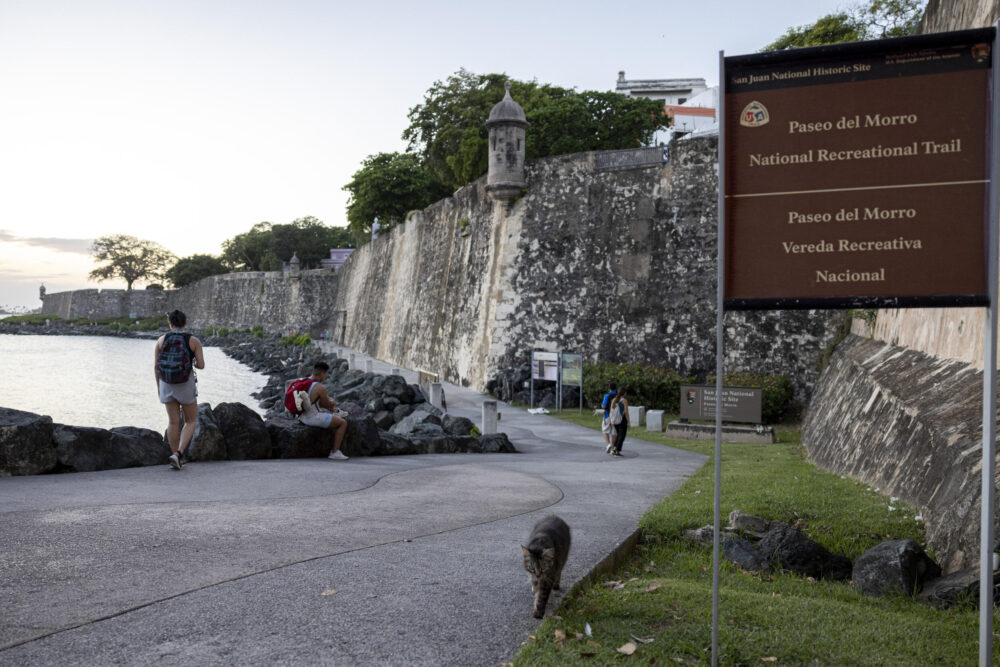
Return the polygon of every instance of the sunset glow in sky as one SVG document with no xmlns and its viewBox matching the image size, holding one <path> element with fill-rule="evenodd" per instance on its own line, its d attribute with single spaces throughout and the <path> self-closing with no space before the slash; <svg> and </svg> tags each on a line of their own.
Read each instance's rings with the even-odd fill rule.
<svg viewBox="0 0 1000 667">
<path fill-rule="evenodd" d="M 88 282 L 91 239 L 120 232 L 156 241 L 179 256 L 219 253 L 221 242 L 263 220 L 282 223 L 311 214 L 332 225 L 345 225 L 346 193 L 341 189 L 368 154 L 405 149 L 400 133 L 408 125 L 407 114 L 433 82 L 463 68 L 583 89 L 613 90 L 619 69 L 630 78 L 702 77 L 715 86 L 719 49 L 736 54 L 756 51 L 794 25 L 805 24 L 850 3 L 825 0 L 801 1 L 603 2 L 392 2 L 161 0 L 4 0 L 0 5 L 0 189 L 0 304 L 38 307 L 38 285 L 44 281 L 49 292 L 124 284 Z"/>
</svg>

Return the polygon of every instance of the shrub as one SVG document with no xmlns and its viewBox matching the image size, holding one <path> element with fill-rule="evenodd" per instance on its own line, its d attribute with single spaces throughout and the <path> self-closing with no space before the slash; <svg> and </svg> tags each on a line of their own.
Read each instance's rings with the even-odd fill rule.
<svg viewBox="0 0 1000 667">
<path fill-rule="evenodd" d="M 252 333 L 255 338 L 264 338 L 264 333 L 263 329 L 261 325 L 255 325 L 252 329 Z"/>
<path fill-rule="evenodd" d="M 616 364 L 608 362 L 585 364 L 583 376 L 585 400 L 592 405 L 599 405 L 609 383 L 614 382 L 619 386 L 629 387 L 629 404 L 646 406 L 647 408 L 664 409 L 673 414 L 680 408 L 680 385 L 694 383 L 694 378 L 683 376 L 674 370 L 666 368 L 633 364 Z"/>
<path fill-rule="evenodd" d="M 54 322 L 63 319 L 55 315 L 49 315 L 38 313 L 31 313 L 33 314 L 17 315 L 0 320 L 6 324 L 44 325 L 47 319 Z"/>
<path fill-rule="evenodd" d="M 763 391 L 762 396 L 762 421 L 766 424 L 780 423 L 787 412 L 794 394 L 790 379 L 785 375 L 771 375 L 749 372 L 737 372 L 724 375 L 724 386 L 760 387 Z M 715 376 L 709 376 L 705 383 L 709 385 L 714 385 L 716 380 Z"/>
<path fill-rule="evenodd" d="M 310 335 L 307 333 L 302 333 L 300 334 L 294 334 L 282 337 L 280 341 L 280 345 L 296 345 L 304 347 L 308 347 L 312 342 Z"/>
</svg>

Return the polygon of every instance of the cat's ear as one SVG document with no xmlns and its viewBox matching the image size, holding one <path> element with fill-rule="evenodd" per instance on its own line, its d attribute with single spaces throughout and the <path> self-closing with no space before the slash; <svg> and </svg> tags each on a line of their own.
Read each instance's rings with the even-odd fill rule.
<svg viewBox="0 0 1000 667">
<path fill-rule="evenodd" d="M 522 552 L 524 557 L 529 557 L 530 553 L 530 552 L 525 546 L 521 545 Z"/>
<path fill-rule="evenodd" d="M 554 560 L 555 556 L 555 551 L 554 547 L 551 547 L 544 549 L 541 555 L 542 558 L 549 561 Z"/>
</svg>

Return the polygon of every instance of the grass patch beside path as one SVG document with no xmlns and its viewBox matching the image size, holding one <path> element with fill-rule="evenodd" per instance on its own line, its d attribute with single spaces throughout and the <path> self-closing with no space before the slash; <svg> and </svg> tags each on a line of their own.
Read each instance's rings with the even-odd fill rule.
<svg viewBox="0 0 1000 667">
<path fill-rule="evenodd" d="M 711 655 L 712 549 L 690 545 L 682 537 L 683 530 L 712 524 L 714 463 L 711 459 L 676 492 L 649 510 L 640 521 L 645 537 L 629 563 L 592 586 L 578 590 L 546 618 L 515 660 L 515 665 L 614 664 L 632 660 L 644 664 L 705 664 Z M 751 575 L 723 561 L 720 576 L 720 664 L 923 665 L 976 665 L 978 660 L 978 610 L 971 606 L 941 612 L 905 597 L 874 599 L 859 595 L 849 583 L 811 582 L 795 574 Z M 809 538 L 853 559 L 885 539 L 913 539 L 923 544 L 923 528 L 912 508 L 869 489 L 865 484 L 820 470 L 806 461 L 796 428 L 778 428 L 779 443 L 772 445 L 723 444 L 722 495 L 723 522 L 731 509 L 797 524 Z M 715 442 L 671 440 L 637 427 L 630 436 L 712 456 Z M 599 430 L 599 418 L 568 411 L 552 416 Z M 637 647 L 629 658 L 617 650 L 631 641 Z M 610 580 L 625 583 L 621 590 L 603 585 Z M 593 629 L 591 638 L 584 635 L 585 623 Z"/>
</svg>

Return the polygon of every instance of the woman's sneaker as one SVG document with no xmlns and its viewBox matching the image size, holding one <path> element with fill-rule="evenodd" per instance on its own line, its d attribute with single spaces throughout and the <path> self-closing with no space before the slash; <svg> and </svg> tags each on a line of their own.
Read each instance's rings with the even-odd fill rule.
<svg viewBox="0 0 1000 667">
<path fill-rule="evenodd" d="M 172 453 L 169 458 L 169 463 L 172 468 L 176 470 L 181 470 L 181 464 L 179 456 L 177 453 Z"/>
<path fill-rule="evenodd" d="M 608 443 L 606 447 L 606 453 L 611 454 L 613 445 L 612 443 Z"/>
<path fill-rule="evenodd" d="M 335 460 L 348 460 L 349 458 L 340 451 L 338 451 L 329 453 L 328 459 Z"/>
</svg>

